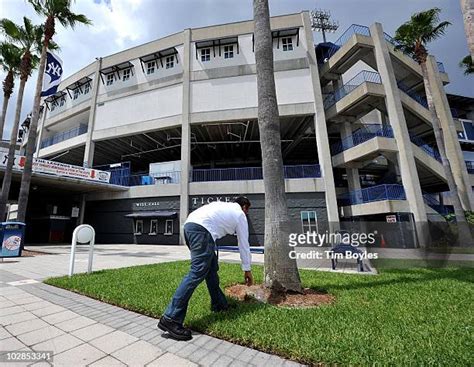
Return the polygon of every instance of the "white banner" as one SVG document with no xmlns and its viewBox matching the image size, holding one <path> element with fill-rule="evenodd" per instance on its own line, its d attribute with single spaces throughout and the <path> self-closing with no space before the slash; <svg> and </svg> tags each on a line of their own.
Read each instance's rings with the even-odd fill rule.
<svg viewBox="0 0 474 367">
<path fill-rule="evenodd" d="M 88 168 L 52 161 L 42 159 L 34 158 L 33 165 L 33 172 L 50 174 L 58 176 L 102 182 L 108 183 L 110 180 L 110 172 Z M 23 170 L 26 157 L 18 155 L 15 155 L 14 164 L 13 168 L 17 170 Z M 0 167 L 6 167 L 8 157 L 8 153 L 1 153 L 0 158 Z"/>
</svg>

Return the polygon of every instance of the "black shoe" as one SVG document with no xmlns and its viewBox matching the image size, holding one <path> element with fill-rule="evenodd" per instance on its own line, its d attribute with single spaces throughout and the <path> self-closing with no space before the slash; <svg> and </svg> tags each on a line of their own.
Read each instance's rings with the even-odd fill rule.
<svg viewBox="0 0 474 367">
<path fill-rule="evenodd" d="M 236 304 L 230 303 L 229 305 L 229 303 L 223 306 L 219 306 L 217 307 L 211 306 L 211 311 L 214 312 L 225 312 L 236 308 Z"/>
<path fill-rule="evenodd" d="M 159 321 L 158 328 L 166 332 L 168 332 L 171 337 L 176 340 L 185 341 L 192 339 L 191 331 L 180 324 L 176 322 L 169 320 L 163 317 Z"/>
</svg>

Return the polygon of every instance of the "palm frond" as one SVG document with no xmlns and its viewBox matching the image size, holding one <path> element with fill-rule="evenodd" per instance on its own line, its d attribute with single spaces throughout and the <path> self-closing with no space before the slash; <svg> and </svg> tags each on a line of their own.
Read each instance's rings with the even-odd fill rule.
<svg viewBox="0 0 474 367">
<path fill-rule="evenodd" d="M 460 67 L 464 69 L 464 75 L 467 75 L 474 74 L 474 64 L 471 55 L 467 55 L 467 56 L 463 58 L 461 62 L 459 64 Z"/>
</svg>

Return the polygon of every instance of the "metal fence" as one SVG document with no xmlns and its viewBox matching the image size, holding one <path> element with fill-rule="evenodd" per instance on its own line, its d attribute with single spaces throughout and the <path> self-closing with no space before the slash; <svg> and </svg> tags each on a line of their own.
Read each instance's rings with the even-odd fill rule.
<svg viewBox="0 0 474 367">
<path fill-rule="evenodd" d="M 43 148 L 47 147 L 72 138 L 83 134 L 87 133 L 87 125 L 81 125 L 83 124 L 79 125 L 79 126 L 64 132 L 58 133 L 52 136 L 41 141 L 40 147 Z"/>
<path fill-rule="evenodd" d="M 222 181 L 254 180 L 259 180 L 263 179 L 262 167 L 243 167 L 241 168 L 204 169 L 193 169 L 191 175 L 191 182 L 197 182 Z M 316 178 L 321 177 L 320 165 L 316 164 L 311 165 L 292 165 L 284 166 L 284 173 L 285 179 L 304 178 Z"/>
<path fill-rule="evenodd" d="M 372 202 L 387 200 L 406 200 L 405 192 L 403 186 L 398 184 L 383 184 L 362 189 L 342 194 L 339 198 L 340 205 L 354 205 Z"/>
<path fill-rule="evenodd" d="M 437 148 L 429 145 L 421 138 L 417 136 L 411 135 L 410 134 L 410 138 L 411 142 L 419 147 L 426 153 L 438 161 L 441 162 L 441 157 L 439 152 Z"/>
<path fill-rule="evenodd" d="M 474 174 L 474 161 L 465 161 L 467 170 L 469 174 Z"/>
<path fill-rule="evenodd" d="M 325 109 L 329 108 L 344 97 L 350 93 L 359 86 L 365 82 L 380 84 L 382 83 L 381 80 L 380 75 L 376 72 L 366 70 L 362 70 L 351 79 L 344 84 L 344 85 L 334 92 L 327 95 L 324 101 L 324 107 Z"/>
<path fill-rule="evenodd" d="M 358 34 L 366 36 L 370 36 L 370 31 L 369 27 L 361 25 L 356 24 L 352 24 L 334 43 L 333 41 L 333 46 L 329 50 L 327 54 L 327 59 L 331 58 L 338 50 L 341 46 L 345 44 L 353 35 Z"/>
<path fill-rule="evenodd" d="M 394 137 L 392 128 L 389 125 L 371 124 L 363 127 L 354 132 L 351 136 L 346 137 L 339 142 L 332 145 L 331 148 L 332 154 L 337 154 L 348 149 L 363 143 L 376 137 L 383 137 L 392 138 Z"/>
<path fill-rule="evenodd" d="M 454 212 L 453 211 L 452 207 L 449 207 L 442 204 L 435 198 L 432 196 L 434 195 L 423 191 L 423 198 L 426 205 L 430 207 L 441 215 L 445 215 L 449 214 Z"/>
<path fill-rule="evenodd" d="M 397 84 L 400 90 L 401 90 L 421 105 L 426 108 L 428 108 L 428 103 L 426 97 L 413 90 L 407 86 L 407 85 L 400 81 Z"/>
</svg>

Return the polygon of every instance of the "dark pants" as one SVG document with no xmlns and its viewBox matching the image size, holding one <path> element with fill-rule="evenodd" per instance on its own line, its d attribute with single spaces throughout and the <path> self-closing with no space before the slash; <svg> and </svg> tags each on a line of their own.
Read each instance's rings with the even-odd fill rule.
<svg viewBox="0 0 474 367">
<path fill-rule="evenodd" d="M 185 318 L 189 301 L 196 287 L 205 279 L 211 299 L 211 309 L 216 310 L 227 306 L 227 301 L 224 294 L 219 286 L 218 267 L 218 260 L 215 251 L 216 245 L 211 235 L 205 228 L 200 225 L 192 223 L 187 223 L 184 227 L 185 240 L 187 245 L 191 252 L 191 267 L 189 272 L 182 280 L 164 314 L 164 317 L 171 320 L 182 324 Z"/>
</svg>

